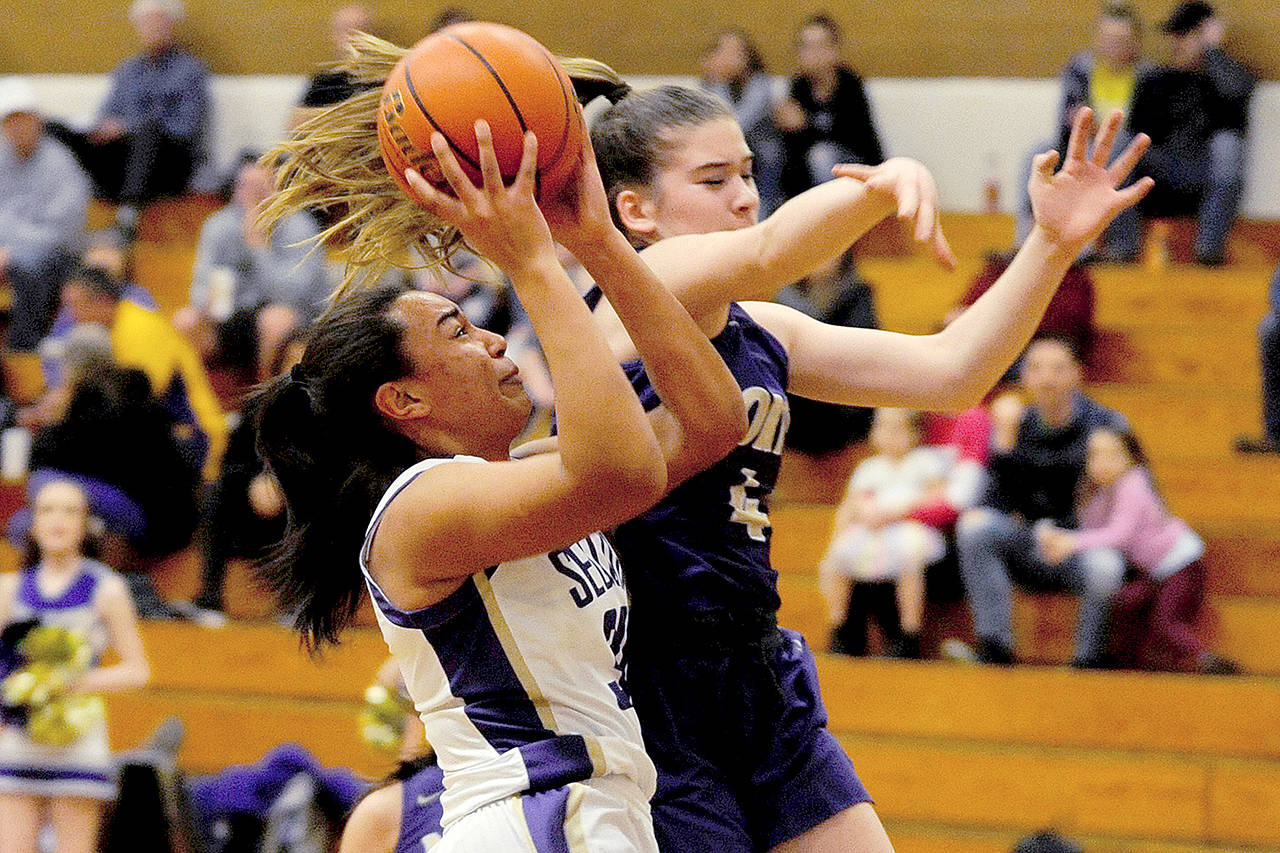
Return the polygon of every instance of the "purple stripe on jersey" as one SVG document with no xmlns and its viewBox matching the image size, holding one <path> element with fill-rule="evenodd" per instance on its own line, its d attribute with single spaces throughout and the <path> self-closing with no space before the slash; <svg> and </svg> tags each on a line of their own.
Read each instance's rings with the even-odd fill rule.
<svg viewBox="0 0 1280 853">
<path fill-rule="evenodd" d="M 97 583 L 97 576 L 81 567 L 80 571 L 76 578 L 57 599 L 46 599 L 40 591 L 36 581 L 37 569 L 32 568 L 25 571 L 19 597 L 24 604 L 36 611 L 68 609 L 87 605 L 92 599 Z"/>
<path fill-rule="evenodd" d="M 443 772 L 438 765 L 430 765 L 417 772 L 402 783 L 402 811 L 399 838 L 396 847 L 396 853 L 423 853 L 423 840 L 433 835 L 438 838 L 443 832 L 441 825 L 442 809 L 440 799 L 443 792 Z"/>
<path fill-rule="evenodd" d="M 569 789 L 564 786 L 556 789 L 522 796 L 521 802 L 525 819 L 537 853 L 570 853 L 564 827 L 566 818 Z"/>
<path fill-rule="evenodd" d="M 566 735 L 521 747 L 520 750 L 530 782 L 529 790 L 535 792 L 559 787 L 572 782 L 590 778 L 594 772 L 594 766 L 589 755 L 584 738 L 578 735 Z"/>
<path fill-rule="evenodd" d="M 110 774 L 98 772 L 68 769 L 63 770 L 43 768 L 0 766 L 0 776 L 45 781 L 82 781 L 111 783 L 114 779 Z"/>
</svg>

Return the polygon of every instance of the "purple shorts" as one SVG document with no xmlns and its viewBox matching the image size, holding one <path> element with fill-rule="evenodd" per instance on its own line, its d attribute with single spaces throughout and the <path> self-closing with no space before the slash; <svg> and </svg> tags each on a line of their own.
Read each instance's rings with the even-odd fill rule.
<svg viewBox="0 0 1280 853">
<path fill-rule="evenodd" d="M 659 769 L 658 788 L 651 805 L 659 848 L 670 853 L 705 849 L 721 853 L 758 853 L 791 839 L 851 806 L 872 800 L 841 745 L 826 728 L 827 713 L 819 694 L 815 658 L 800 634 L 786 629 L 774 629 L 761 641 L 717 643 L 686 642 L 678 649 L 637 646 L 629 668 L 630 685 L 644 729 L 646 747 Z"/>
</svg>

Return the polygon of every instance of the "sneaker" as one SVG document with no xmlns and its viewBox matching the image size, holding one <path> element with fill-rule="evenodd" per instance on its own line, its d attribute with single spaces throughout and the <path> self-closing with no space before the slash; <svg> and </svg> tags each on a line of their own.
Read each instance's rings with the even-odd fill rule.
<svg viewBox="0 0 1280 853">
<path fill-rule="evenodd" d="M 215 629 L 225 627 L 228 623 L 228 617 L 220 611 L 205 609 L 185 600 L 175 600 L 168 605 L 174 614 L 174 618 L 191 621 L 202 627 Z"/>
<path fill-rule="evenodd" d="M 1242 673 L 1239 665 L 1235 662 L 1211 652 L 1203 652 L 1200 658 L 1197 669 L 1200 673 L 1216 675 L 1236 675 Z"/>
<path fill-rule="evenodd" d="M 975 664 L 979 663 L 977 656 L 972 646 L 965 642 L 956 638 L 947 638 L 941 643 L 940 654 L 943 659 L 969 664 Z"/>
<path fill-rule="evenodd" d="M 987 638 L 979 638 L 975 654 L 976 660 L 980 663 L 1004 666 L 1016 664 L 1016 659 L 1012 651 L 1000 641 Z"/>
<path fill-rule="evenodd" d="M 903 634 L 898 640 L 891 645 L 888 653 L 890 657 L 908 660 L 918 660 L 922 658 L 918 634 Z"/>
<path fill-rule="evenodd" d="M 1235 439 L 1234 445 L 1236 452 L 1248 454 L 1275 454 L 1280 453 L 1280 443 L 1267 436 L 1260 437 L 1246 436 L 1240 436 Z"/>
<path fill-rule="evenodd" d="M 1069 664 L 1070 668 L 1078 670 L 1113 670 L 1117 668 L 1116 663 L 1110 655 L 1102 654 L 1086 658 L 1073 658 Z"/>
</svg>

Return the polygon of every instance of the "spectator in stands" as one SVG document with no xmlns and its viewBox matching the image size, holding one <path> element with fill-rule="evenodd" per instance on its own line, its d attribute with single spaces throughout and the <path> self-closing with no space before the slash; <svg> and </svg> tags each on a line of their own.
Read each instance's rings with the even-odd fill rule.
<svg viewBox="0 0 1280 853">
<path fill-rule="evenodd" d="M 1095 548 L 1117 549 L 1139 574 L 1118 593 L 1112 612 L 1114 643 L 1119 665 L 1129 668 L 1225 674 L 1238 671 L 1234 664 L 1205 649 L 1194 628 L 1202 605 L 1205 584 L 1204 543 L 1183 521 L 1170 515 L 1156 491 L 1145 455 L 1135 436 L 1127 430 L 1099 427 L 1089 432 L 1085 472 L 1078 498 L 1080 530 L 1072 531 L 1049 525 L 1037 527 L 1037 542 L 1044 561 L 1052 566 Z"/>
<path fill-rule="evenodd" d="M 57 481 L 44 486 L 35 497 L 30 559 L 20 572 L 0 574 L 0 629 L 32 619 L 41 626 L 56 626 L 82 635 L 88 643 L 88 668 L 74 676 L 65 691 L 72 696 L 88 696 L 143 687 L 149 677 L 149 666 L 126 585 L 111 568 L 85 556 L 90 521 L 87 496 L 71 482 Z M 80 735 L 67 744 L 57 746 L 39 742 L 29 727 L 0 722 L 0 848 L 7 853 L 34 853 L 47 848 L 40 844 L 41 825 L 47 814 L 53 825 L 59 852 L 85 853 L 96 850 L 104 805 L 115 797 L 115 781 L 104 716 L 90 713 L 80 717 Z M 102 655 L 110 647 L 118 661 L 103 665 Z"/>
<path fill-rule="evenodd" d="M 872 289 L 858 274 L 854 250 L 850 248 L 800 281 L 783 288 L 777 295 L 777 301 L 827 324 L 857 328 L 880 328 Z M 830 453 L 866 439 L 872 420 L 872 408 L 848 406 L 807 399 L 794 394 L 788 394 L 791 421 L 786 438 L 787 447 L 814 455 Z"/>
<path fill-rule="evenodd" d="M 224 586 L 228 563 L 233 558 L 260 559 L 283 537 L 285 527 L 284 498 L 274 475 L 267 471 L 257 452 L 256 406 L 251 398 L 238 424 L 230 435 L 217 480 L 207 488 L 202 505 L 201 534 L 202 588 L 192 603 L 205 610 L 225 611 Z M 289 369 L 301 359 L 306 340 L 300 329 L 295 331 L 280 345 L 269 374 L 275 375 Z"/>
<path fill-rule="evenodd" d="M 56 308 L 63 277 L 75 266 L 74 254 L 84 231 L 90 192 L 88 180 L 68 150 L 46 134 L 33 88 L 25 79 L 0 77 L 0 283 L 11 288 L 13 300 L 7 344 L 11 350 L 33 350 L 48 330 Z"/>
<path fill-rule="evenodd" d="M 1236 215 L 1244 183 L 1245 143 L 1250 101 L 1256 78 L 1222 49 L 1226 28 L 1209 4 L 1200 0 L 1182 2 L 1161 27 L 1170 39 L 1170 65 L 1160 67 L 1139 81 L 1129 121 L 1130 133 L 1146 132 L 1153 141 L 1137 172 L 1155 178 L 1156 186 L 1144 201 L 1143 210 L 1146 216 L 1180 215 L 1197 212 L 1199 225 L 1193 248 L 1197 262 L 1206 265 L 1223 264 L 1226 239 Z"/>
<path fill-rule="evenodd" d="M 869 439 L 875 454 L 861 462 L 854 472 L 836 514 L 833 540 L 819 568 L 820 583 L 833 621 L 837 626 L 832 637 L 832 650 L 857 656 L 866 652 L 866 616 L 873 615 L 893 656 L 920 658 L 919 635 L 923 618 L 925 569 L 942 558 L 947 548 L 941 531 L 917 514 L 944 498 L 947 467 L 944 458 L 934 449 L 920 446 L 922 416 L 904 409 L 877 408 Z M 863 605 L 890 584 L 894 587 L 897 608 L 869 608 Z"/>
<path fill-rule="evenodd" d="M 799 71 L 790 81 L 788 96 L 778 103 L 774 120 L 784 134 L 786 156 L 783 179 L 785 194 L 789 197 L 832 178 L 831 168 L 838 163 L 880 164 L 884 157 L 861 78 L 841 59 L 842 32 L 834 18 L 823 12 L 806 18 L 797 32 L 796 45 Z"/>
<path fill-rule="evenodd" d="M 310 77 L 305 91 L 291 118 L 291 126 L 295 127 L 321 110 L 339 103 L 360 89 L 358 82 L 347 71 L 327 65 L 315 71 Z M 333 61 L 338 62 L 346 58 L 348 47 L 353 36 L 359 32 L 370 32 L 372 25 L 372 16 L 368 8 L 361 4 L 351 4 L 338 8 L 332 15 L 329 32 L 334 48 Z"/>
<path fill-rule="evenodd" d="M 1037 588 L 1066 588 L 1081 595 L 1073 666 L 1097 667 L 1104 662 L 1108 606 L 1124 577 L 1124 560 L 1114 549 L 1098 548 L 1079 553 L 1053 566 L 1038 555 L 1033 528 L 1037 523 L 1051 523 L 1066 529 L 1075 528 L 1074 495 L 1084 468 L 1087 436 L 1094 427 L 1126 428 L 1125 417 L 1083 396 L 1081 364 L 1067 341 L 1043 337 L 1032 342 L 1023 358 L 1022 381 L 1031 403 L 1018 418 L 994 410 L 990 457 L 988 461 L 989 487 L 982 506 L 962 513 L 957 528 L 957 547 L 960 569 L 973 616 L 978 660 L 991 663 L 1014 662 L 1011 581 Z"/>
<path fill-rule="evenodd" d="M 773 78 L 768 74 L 758 47 L 747 32 L 739 28 L 730 28 L 718 32 L 711 50 L 702 61 L 702 85 L 731 103 L 747 143 L 754 157 L 754 175 L 760 202 L 760 218 L 766 218 L 782 203 L 781 177 L 784 155 L 781 135 L 773 120 L 775 101 Z"/>
<path fill-rule="evenodd" d="M 209 217 L 202 226 L 197 246 L 188 304 L 174 313 L 173 326 L 190 337 L 203 358 L 212 356 L 217 363 L 238 368 L 256 379 L 266 378 L 271 359 L 291 330 L 318 315 L 329 289 L 324 253 L 313 246 L 319 230 L 312 214 L 301 210 L 284 219 L 268 234 L 257 224 L 257 212 L 271 190 L 269 173 L 251 157 L 246 157 L 237 168 L 231 203 Z"/>
<path fill-rule="evenodd" d="M 1239 451 L 1249 453 L 1280 453 L 1280 265 L 1273 274 L 1270 286 L 1268 312 L 1261 320 L 1258 328 L 1260 351 L 1264 434 L 1260 439 L 1246 436 L 1237 439 L 1236 446 Z"/>
<path fill-rule="evenodd" d="M 1052 147 L 1063 154 L 1076 111 L 1083 106 L 1090 106 L 1100 118 L 1117 109 L 1130 113 L 1133 94 L 1139 79 L 1150 71 L 1150 64 L 1140 57 L 1141 23 L 1136 8 L 1127 0 L 1106 0 L 1095 19 L 1093 47 L 1072 56 L 1060 75 L 1061 95 L 1057 137 L 1052 143 L 1037 145 L 1033 155 Z M 1139 223 L 1136 211 L 1129 211 L 1117 218 L 1104 233 L 1105 256 L 1108 260 L 1126 262 L 1137 258 L 1139 251 Z M 1019 245 L 1030 231 L 1033 223 L 1029 196 L 1022 190 L 1018 217 L 1016 241 Z M 1115 149 L 1119 153 L 1128 143 L 1132 136 L 1125 130 L 1117 137 Z M 1024 175 L 1029 178 L 1032 158 L 1028 157 Z"/>
<path fill-rule="evenodd" d="M 187 458 L 198 469 L 215 470 L 226 441 L 226 422 L 201 361 L 195 350 L 160 313 L 123 300 L 123 284 L 102 269 L 81 266 L 65 283 L 62 296 L 64 304 L 76 323 L 97 323 L 110 329 L 114 362 L 120 367 L 140 369 L 146 374 L 153 392 L 177 424 Z"/>
<path fill-rule="evenodd" d="M 210 101 L 207 66 L 178 45 L 177 29 L 185 14 L 181 0 L 134 0 L 129 8 L 129 19 L 136 31 L 142 51 L 120 63 L 112 72 L 110 91 L 100 109 L 97 122 L 87 134 L 59 125 L 51 125 L 51 131 L 70 147 L 93 178 L 99 197 L 123 203 L 116 218 L 123 231 L 131 234 L 136 224 L 137 206 L 152 199 L 183 194 L 204 154 L 204 141 Z"/>
<path fill-rule="evenodd" d="M 1095 320 L 1095 290 L 1092 276 L 1082 264 L 1076 263 L 1069 268 L 1051 301 L 1036 332 L 1036 337 L 1055 337 L 1067 340 L 1084 363 L 1088 363 L 1097 332 Z M 986 258 L 984 264 L 957 305 L 957 313 L 975 303 L 1007 269 L 1012 259 L 1012 254 L 991 253 Z"/>
<path fill-rule="evenodd" d="M 143 371 L 113 364 L 110 335 L 103 326 L 88 325 L 69 334 L 64 415 L 35 434 L 31 455 L 32 479 L 71 478 L 83 488 L 108 531 L 124 536 L 135 552 L 147 556 L 167 554 L 189 545 L 196 521 L 196 491 L 200 470 L 186 455 L 174 419 L 155 398 Z"/>
</svg>

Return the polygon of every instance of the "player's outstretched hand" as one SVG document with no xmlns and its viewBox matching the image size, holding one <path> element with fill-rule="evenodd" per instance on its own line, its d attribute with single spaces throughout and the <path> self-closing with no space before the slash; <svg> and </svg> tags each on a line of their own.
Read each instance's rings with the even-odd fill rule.
<svg viewBox="0 0 1280 853">
<path fill-rule="evenodd" d="M 937 186 L 933 176 L 923 164 L 908 158 L 894 157 L 876 166 L 857 164 L 839 164 L 832 169 L 836 177 L 849 177 L 863 182 L 871 192 L 881 192 L 893 197 L 897 203 L 897 215 L 899 219 L 915 221 L 914 236 L 916 241 L 927 246 L 937 261 L 948 270 L 955 269 L 956 259 L 940 226 Z"/>
<path fill-rule="evenodd" d="M 1136 204 L 1155 184 L 1148 176 L 1123 189 L 1118 189 L 1149 147 L 1150 139 L 1146 134 L 1138 134 L 1120 156 L 1108 166 L 1117 134 L 1123 122 L 1123 114 L 1118 110 L 1113 111 L 1098 130 L 1091 154 L 1088 149 L 1088 139 L 1095 127 L 1093 111 L 1087 107 L 1076 111 L 1063 165 L 1055 172 L 1059 159 L 1058 151 L 1051 151 L 1037 155 L 1028 187 L 1036 225 L 1052 241 L 1074 255 L 1094 240 L 1119 213 Z"/>
<path fill-rule="evenodd" d="M 555 239 L 572 253 L 578 255 L 600 244 L 602 236 L 614 230 L 608 200 L 597 165 L 589 134 L 584 126 L 581 133 L 582 141 L 573 174 L 558 195 L 541 199 L 540 205 Z"/>
<path fill-rule="evenodd" d="M 414 169 L 407 169 L 404 176 L 417 195 L 419 203 L 432 214 L 459 229 L 469 245 L 513 277 L 527 265 L 541 262 L 549 254 L 554 258 L 554 249 L 549 228 L 534 198 L 537 143 L 532 132 L 525 134 L 522 158 L 515 180 L 508 187 L 504 183 L 493 147 L 491 132 L 487 122 L 479 119 L 475 124 L 483 186 L 476 187 L 462 169 L 444 137 L 439 132 L 432 135 L 431 144 L 444 178 L 452 191 L 452 196 L 432 186 Z"/>
</svg>

